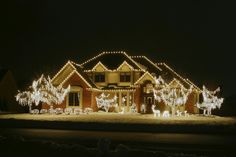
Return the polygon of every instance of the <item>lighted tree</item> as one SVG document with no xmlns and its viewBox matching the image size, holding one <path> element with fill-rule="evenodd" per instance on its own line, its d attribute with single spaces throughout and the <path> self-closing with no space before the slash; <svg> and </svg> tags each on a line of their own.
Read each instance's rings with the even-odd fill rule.
<svg viewBox="0 0 236 157">
<path fill-rule="evenodd" d="M 117 101 L 117 97 L 116 95 L 112 98 L 109 99 L 108 96 L 109 98 L 110 94 L 105 95 L 103 92 L 102 94 L 97 97 L 96 96 L 97 107 L 103 109 L 107 112 L 108 112 L 111 107 L 116 107 L 118 106 Z"/>
<path fill-rule="evenodd" d="M 178 84 L 178 86 L 173 85 L 169 84 L 169 85 L 165 83 L 165 81 L 159 76 L 160 77 L 156 79 L 156 85 L 154 89 L 153 90 L 155 100 L 156 100 L 159 102 L 163 101 L 164 103 L 170 107 L 171 107 L 172 116 L 176 115 L 175 114 L 175 110 L 177 106 L 180 106 L 185 104 L 188 98 L 188 96 L 192 91 L 192 86 L 188 89 L 185 88 L 182 84 Z"/>
<path fill-rule="evenodd" d="M 197 107 L 202 110 L 204 115 L 209 115 L 207 116 L 211 115 L 212 108 L 213 109 L 220 108 L 222 103 L 223 103 L 224 98 L 218 98 L 216 95 L 220 90 L 219 86 L 216 90 L 212 91 L 208 90 L 203 84 L 202 96 L 203 94 L 203 102 L 201 103 L 197 103 Z"/>
<path fill-rule="evenodd" d="M 68 86 L 65 90 L 61 85 L 57 86 L 57 87 L 52 84 L 51 81 L 50 77 L 46 78 L 45 79 L 44 75 L 40 75 L 42 76 L 37 80 L 34 80 L 28 91 L 25 91 L 21 92 L 19 90 L 17 96 L 16 94 L 16 99 L 19 103 L 20 104 L 24 106 L 27 105 L 29 106 L 29 111 L 31 111 L 31 108 L 32 104 L 39 105 L 40 102 L 45 103 L 51 106 L 54 104 L 61 104 L 64 100 L 65 96 L 66 96 L 70 89 L 70 86 Z"/>
<path fill-rule="evenodd" d="M 31 108 L 34 101 L 32 98 L 32 94 L 30 91 L 26 91 L 20 92 L 19 90 L 17 96 L 16 94 L 16 99 L 19 103 L 20 104 L 23 106 L 28 106 L 29 107 L 29 111 L 31 111 Z"/>
</svg>

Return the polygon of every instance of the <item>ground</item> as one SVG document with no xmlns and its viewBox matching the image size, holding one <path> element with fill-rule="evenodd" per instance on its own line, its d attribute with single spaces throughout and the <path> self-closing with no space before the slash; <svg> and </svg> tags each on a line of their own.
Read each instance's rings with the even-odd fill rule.
<svg viewBox="0 0 236 157">
<path fill-rule="evenodd" d="M 103 113 L 96 112 L 92 113 L 79 115 L 55 115 L 43 114 L 35 115 L 26 113 L 24 114 L 6 114 L 0 115 L 0 120 L 3 119 L 27 120 L 44 121 L 61 121 L 80 122 L 84 122 L 113 123 L 117 123 L 148 124 L 197 124 L 218 125 L 235 125 L 236 123 L 236 117 L 230 117 L 210 116 L 210 117 L 199 115 L 191 115 L 188 117 L 180 116 L 182 117 L 171 117 L 167 118 L 159 117 L 154 117 L 153 114 L 131 114 Z"/>
<path fill-rule="evenodd" d="M 96 112 L 92 113 L 79 115 L 53 115 L 45 114 L 33 115 L 28 113 L 24 114 L 0 114 L 0 145 L 3 150 L 3 154 L 24 155 L 23 148 L 30 147 L 29 156 L 38 152 L 38 156 L 42 156 L 44 151 L 54 153 L 58 151 L 57 155 L 77 155 L 82 153 L 85 156 L 99 156 L 98 153 L 107 153 L 111 156 L 174 156 L 196 157 L 203 156 L 230 156 L 235 153 L 234 150 L 236 135 L 236 117 L 224 117 L 214 116 L 208 117 L 200 115 L 191 115 L 188 117 L 172 117 L 168 118 L 158 117 L 154 117 L 153 114 L 129 114 L 107 113 Z M 10 151 L 12 147 L 17 148 L 14 152 Z M 42 148 L 42 151 L 38 151 L 38 148 Z"/>
</svg>

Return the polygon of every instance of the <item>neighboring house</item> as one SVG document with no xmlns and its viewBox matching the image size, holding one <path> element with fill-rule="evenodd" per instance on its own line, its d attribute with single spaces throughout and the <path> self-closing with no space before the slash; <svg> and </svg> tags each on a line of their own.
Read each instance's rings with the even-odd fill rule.
<svg viewBox="0 0 236 157">
<path fill-rule="evenodd" d="M 102 93 L 109 94 L 110 99 L 116 95 L 118 97 L 117 101 L 120 112 L 124 106 L 125 112 L 129 112 L 132 105 L 134 102 L 136 104 L 138 112 L 140 112 L 141 104 L 146 104 L 147 112 L 151 113 L 151 105 L 155 103 L 162 111 L 167 109 L 168 107 L 154 100 L 152 89 L 155 84 L 155 80 L 154 77 L 161 75 L 164 80 L 168 83 L 177 86 L 181 84 L 188 89 L 192 85 L 194 88 L 193 92 L 190 94 L 187 102 L 179 110 L 186 110 L 190 113 L 197 113 L 198 110 L 195 105 L 199 97 L 200 89 L 190 81 L 182 77 L 173 70 L 165 63 L 158 63 L 156 64 L 145 56 L 130 56 L 125 52 L 104 52 L 79 64 L 69 61 L 64 65 L 52 79 L 52 83 L 55 85 L 61 85 L 64 87 L 71 86 L 71 90 L 62 104 L 53 106 L 54 108 L 59 107 L 64 108 L 68 107 L 77 108 L 82 108 L 91 107 L 94 111 L 98 111 L 96 97 Z M 43 104 L 42 108 L 49 108 L 47 104 Z"/>
<path fill-rule="evenodd" d="M 0 69 L 0 111 L 6 111 L 15 112 L 20 110 L 20 107 L 15 100 L 15 96 L 17 92 L 17 86 L 11 71 L 10 71 L 6 69 Z"/>
</svg>

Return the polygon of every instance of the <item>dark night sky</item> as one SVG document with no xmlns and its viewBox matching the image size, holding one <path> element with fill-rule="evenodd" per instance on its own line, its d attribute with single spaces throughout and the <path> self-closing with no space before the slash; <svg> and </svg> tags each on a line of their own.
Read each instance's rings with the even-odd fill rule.
<svg viewBox="0 0 236 157">
<path fill-rule="evenodd" d="M 168 1 L 158 2 L 144 1 L 143 3 L 134 1 L 83 1 L 66 1 L 57 0 L 53 1 L 25 0 L 19 0 L 11 1 L 9 0 L 2 5 L 1 30 L 0 66 L 11 69 L 18 81 L 26 80 L 31 81 L 42 73 L 55 73 L 68 60 L 72 60 L 79 63 L 85 59 L 103 51 L 122 50 L 127 52 L 132 55 L 145 55 L 159 62 L 164 61 L 174 68 L 176 71 L 192 80 L 201 87 L 203 83 L 210 87 L 221 86 L 224 95 L 231 95 L 235 94 L 235 59 L 233 55 L 235 52 L 235 10 L 234 5 L 224 1 L 193 1 L 189 0 L 183 1 Z"/>
</svg>

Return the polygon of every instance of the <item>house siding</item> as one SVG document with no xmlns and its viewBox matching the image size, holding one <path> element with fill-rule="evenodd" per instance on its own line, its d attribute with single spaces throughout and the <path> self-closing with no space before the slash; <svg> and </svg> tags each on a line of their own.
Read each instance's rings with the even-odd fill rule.
<svg viewBox="0 0 236 157">
<path fill-rule="evenodd" d="M 66 88 L 68 85 L 73 86 L 79 86 L 81 87 L 83 91 L 82 98 L 82 108 L 91 107 L 91 91 L 89 91 L 86 89 L 90 87 L 80 78 L 80 76 L 75 73 L 76 74 L 74 74 L 64 83 L 63 87 Z M 62 108 L 66 108 L 67 106 L 66 99 L 67 101 L 67 96 L 66 96 L 64 101 L 63 102 L 63 103 L 57 105 L 53 105 L 53 108 L 58 108 L 58 107 Z M 42 104 L 42 108 L 47 109 L 51 108 L 48 106 L 50 105 L 45 104 Z"/>
</svg>

